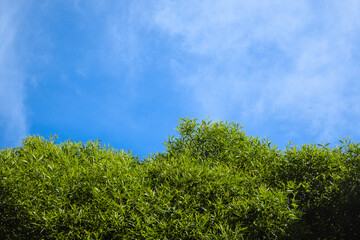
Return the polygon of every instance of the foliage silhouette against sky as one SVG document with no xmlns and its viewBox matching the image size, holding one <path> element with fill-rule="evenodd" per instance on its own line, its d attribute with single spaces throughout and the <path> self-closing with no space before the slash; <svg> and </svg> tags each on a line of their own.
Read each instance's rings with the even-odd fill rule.
<svg viewBox="0 0 360 240">
<path fill-rule="evenodd" d="M 17 146 L 26 135 L 39 134 L 46 137 L 52 134 L 58 134 L 61 140 L 73 138 L 78 141 L 100 139 L 114 147 L 128 149 L 140 155 L 163 150 L 162 142 L 170 135 L 174 134 L 179 117 L 188 116 L 201 119 L 226 120 L 242 123 L 248 135 L 267 137 L 282 149 L 290 141 L 297 144 L 322 141 L 336 144 L 341 137 L 349 136 L 358 141 L 360 135 L 359 76 L 360 2 L 352 0 L 336 1 L 301 1 L 291 2 L 283 0 L 269 2 L 257 1 L 153 1 L 149 0 L 129 1 L 21 1 L 0 0 L 0 147 Z"/>
</svg>

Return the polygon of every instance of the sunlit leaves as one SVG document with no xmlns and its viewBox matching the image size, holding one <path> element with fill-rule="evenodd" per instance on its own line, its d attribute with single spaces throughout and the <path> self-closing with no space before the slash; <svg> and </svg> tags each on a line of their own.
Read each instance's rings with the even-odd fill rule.
<svg viewBox="0 0 360 240">
<path fill-rule="evenodd" d="M 178 134 L 165 142 L 166 150 L 141 161 L 130 152 L 120 151 L 101 145 L 99 141 L 85 143 L 69 141 L 58 143 L 55 135 L 48 140 L 35 136 L 26 138 L 20 147 L 0 150 L 0 234 L 7 239 L 219 239 L 330 239 L 352 239 L 359 229 L 360 153 L 359 145 L 347 140 L 341 140 L 342 145 L 332 149 L 326 144 L 312 144 L 300 146 L 290 146 L 283 152 L 279 150 L 267 139 L 247 136 L 238 123 L 200 121 L 186 118 L 179 121 Z"/>
</svg>

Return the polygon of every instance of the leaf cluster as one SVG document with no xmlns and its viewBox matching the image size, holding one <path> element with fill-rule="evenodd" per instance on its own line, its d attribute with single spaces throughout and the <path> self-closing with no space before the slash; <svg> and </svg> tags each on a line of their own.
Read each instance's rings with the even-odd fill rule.
<svg viewBox="0 0 360 240">
<path fill-rule="evenodd" d="M 0 150 L 0 239 L 352 239 L 359 234 L 360 218 L 360 203 L 358 194 L 360 189 L 360 146 L 348 140 L 341 140 L 341 145 L 331 149 L 327 145 L 315 144 L 288 147 L 282 152 L 267 140 L 248 136 L 238 123 L 203 121 L 185 118 L 179 120 L 178 135 L 171 137 L 164 143 L 166 150 L 141 161 L 130 152 L 119 151 L 107 146 L 102 146 L 99 141 L 85 143 L 68 141 L 58 144 L 56 136 L 47 140 L 39 136 L 32 136 L 25 139 L 20 147 Z"/>
</svg>

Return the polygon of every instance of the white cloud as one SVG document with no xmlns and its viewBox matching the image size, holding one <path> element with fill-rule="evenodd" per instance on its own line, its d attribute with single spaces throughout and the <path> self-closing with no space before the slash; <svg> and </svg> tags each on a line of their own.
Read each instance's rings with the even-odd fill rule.
<svg viewBox="0 0 360 240">
<path fill-rule="evenodd" d="M 19 34 L 17 31 L 17 24 L 18 15 L 21 10 L 21 5 L 19 1 L 16 6 L 12 1 L 2 1 L 0 5 L 0 88 L 0 134 L 1 143 L 5 145 L 5 147 L 11 147 L 20 143 L 20 140 L 25 137 L 28 132 L 27 127 L 24 103 L 24 77 L 23 73 L 19 67 L 18 60 L 18 54 L 15 43 Z"/>
<path fill-rule="evenodd" d="M 358 1 L 347 0 L 343 1 L 329 1 L 318 3 L 311 1 L 240 1 L 234 0 L 214 1 L 171 1 L 165 0 L 159 3 L 154 19 L 159 29 L 173 37 L 183 50 L 203 60 L 187 70 L 177 70 L 180 84 L 189 89 L 200 106 L 199 110 L 206 116 L 214 118 L 228 118 L 262 125 L 269 119 L 307 125 L 306 129 L 299 129 L 319 137 L 315 140 L 334 141 L 333 137 L 346 133 L 360 134 L 359 122 L 360 114 L 358 106 L 360 99 L 357 92 L 350 89 L 360 89 L 359 75 L 360 5 Z M 177 65 L 186 64 L 186 60 L 175 60 Z"/>
</svg>

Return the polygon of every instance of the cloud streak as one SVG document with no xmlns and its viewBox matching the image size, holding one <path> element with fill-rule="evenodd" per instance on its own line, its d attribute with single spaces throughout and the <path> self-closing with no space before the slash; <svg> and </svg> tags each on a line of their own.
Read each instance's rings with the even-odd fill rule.
<svg viewBox="0 0 360 240">
<path fill-rule="evenodd" d="M 158 6 L 154 19 L 158 29 L 169 35 L 179 47 L 193 56 L 202 60 L 190 69 L 185 66 L 193 64 L 187 59 L 174 58 L 179 83 L 190 91 L 199 105 L 198 110 L 206 117 L 237 120 L 255 127 L 264 124 L 270 120 L 276 123 L 287 122 L 298 132 L 291 135 L 291 129 L 285 129 L 291 139 L 298 139 L 302 133 L 317 141 L 335 141 L 343 134 L 360 134 L 359 125 L 360 112 L 357 106 L 360 98 L 354 89 L 360 90 L 359 72 L 360 7 L 358 1 L 328 1 L 320 6 L 310 1 L 291 2 L 283 0 L 269 2 L 228 0 L 224 1 L 183 1 L 179 2 L 163 0 Z"/>
<path fill-rule="evenodd" d="M 16 41 L 19 34 L 18 31 L 18 23 L 16 21 L 21 10 L 21 4 L 16 5 L 11 1 L 3 1 L 0 5 L 0 88 L 0 145 L 6 147 L 11 147 L 20 143 L 20 140 L 26 136 L 28 132 L 26 120 L 26 113 L 24 105 L 24 75 L 19 66 L 18 59 L 19 54 L 16 49 Z"/>
</svg>

